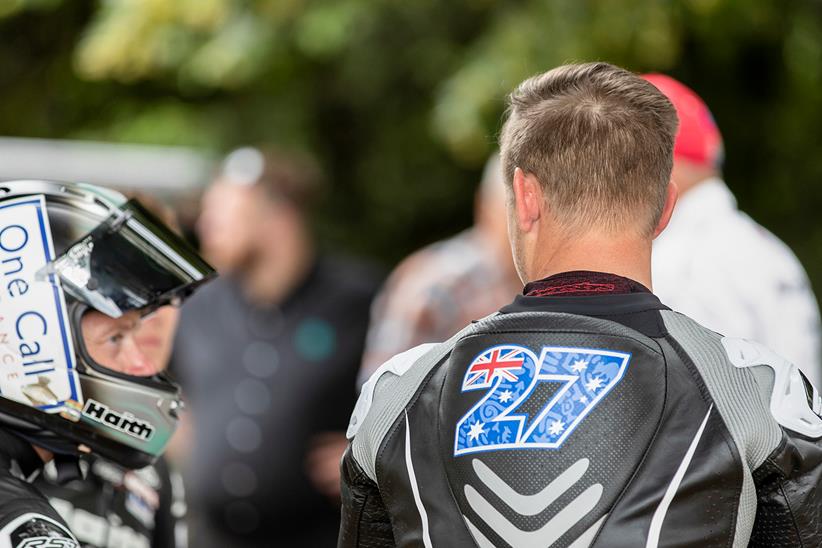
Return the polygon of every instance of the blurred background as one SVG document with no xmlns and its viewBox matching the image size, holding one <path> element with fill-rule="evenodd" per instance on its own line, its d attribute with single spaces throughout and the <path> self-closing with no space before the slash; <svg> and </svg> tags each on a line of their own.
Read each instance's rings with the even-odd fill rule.
<svg viewBox="0 0 822 548">
<path fill-rule="evenodd" d="M 222 158 L 238 146 L 268 144 L 309 153 L 326 181 L 314 207 L 303 207 L 301 195 L 314 187 L 307 170 L 281 157 L 275 177 L 294 187 L 257 184 L 257 191 L 215 184 L 206 225 L 214 236 L 228 225 L 232 243 L 248 244 L 225 277 L 183 314 L 174 363 L 189 394 L 198 394 L 212 414 L 194 449 L 208 456 L 191 477 L 202 507 L 193 514 L 198 546 L 270 546 L 268 527 L 278 527 L 282 546 L 321 546 L 327 541 L 287 535 L 280 522 L 321 533 L 313 508 L 328 512 L 327 537 L 336 535 L 339 457 L 346 446 L 342 431 L 353 404 L 355 381 L 412 340 L 398 341 L 381 355 L 382 326 L 425 332 L 417 342 L 448 336 L 466 321 L 495 309 L 518 289 L 507 258 L 484 257 L 477 236 L 488 222 L 481 199 L 477 183 L 495 185 L 493 155 L 506 94 L 525 77 L 571 61 L 605 60 L 638 72 L 664 72 L 695 89 L 713 112 L 725 142 L 724 178 L 743 210 L 786 242 L 800 258 L 816 291 L 822 290 L 822 225 L 815 215 L 822 205 L 822 92 L 822 2 L 816 0 L 576 0 L 572 1 L 412 0 L 0 0 L 0 179 L 35 177 L 96 183 L 155 197 L 175 210 L 184 233 L 197 240 L 202 194 L 213 180 L 227 177 Z M 447 326 L 431 326 L 431 318 L 444 316 L 442 273 L 456 286 L 484 276 L 503 297 L 485 311 L 461 310 Z M 364 342 L 370 306 L 382 276 L 411 252 L 468 228 L 476 218 L 479 227 L 424 253 L 389 280 L 387 292 L 408 295 L 406 282 L 426 286 L 431 300 L 421 312 L 413 302 L 376 301 L 368 345 Z M 310 410 L 325 406 L 327 415 L 297 429 L 289 418 L 301 405 Z M 254 277 L 288 262 L 289 252 L 303 262 L 274 281 Z M 300 489 L 314 496 L 283 510 L 269 501 Z M 288 244 L 280 249 L 249 233 L 262 226 Z M 327 262 L 324 250 L 360 258 L 359 264 Z M 336 359 L 336 377 L 308 369 Z M 172 455 L 185 467 L 185 436 Z M 222 536 L 203 541 L 206 521 Z M 342 395 L 341 386 L 351 391 L 331 406 L 327 391 Z M 239 162 L 242 171 L 259 160 L 253 154 Z M 294 390 L 316 383 L 311 399 Z M 329 299 L 325 288 L 335 285 L 336 297 Z M 273 465 L 272 453 L 288 464 Z M 225 318 L 212 317 L 215 305 Z"/>
<path fill-rule="evenodd" d="M 493 148 L 505 93 L 524 77 L 570 60 L 604 59 L 638 71 L 668 72 L 698 91 L 711 108 L 724 135 L 726 151 L 725 178 L 744 210 L 787 242 L 800 257 L 818 291 L 822 283 L 822 224 L 812 222 L 822 201 L 819 127 L 822 122 L 822 4 L 816 0 L 683 0 L 495 1 L 271 0 L 0 0 L 0 136 L 153 145 L 176 148 L 129 151 L 91 148 L 72 169 L 95 182 L 138 184 L 178 195 L 209 180 L 211 159 L 239 144 L 269 142 L 305 147 L 316 155 L 332 183 L 314 221 L 323 242 L 391 265 L 410 251 L 470 224 L 474 185 L 487 155 Z M 0 178 L 29 175 L 48 167 L 46 146 L 60 162 L 60 143 L 5 141 L 0 141 Z M 152 163 L 124 163 L 119 155 L 133 153 L 156 154 Z"/>
</svg>

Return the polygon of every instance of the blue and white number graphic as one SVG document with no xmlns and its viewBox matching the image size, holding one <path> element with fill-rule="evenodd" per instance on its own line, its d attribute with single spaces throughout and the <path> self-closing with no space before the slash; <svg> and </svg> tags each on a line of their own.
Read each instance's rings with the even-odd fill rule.
<svg viewBox="0 0 822 548">
<path fill-rule="evenodd" d="M 454 455 L 506 449 L 547 448 L 558 449 L 578 425 L 623 377 L 630 361 L 631 354 L 598 349 L 557 347 L 543 347 L 538 358 L 530 349 L 516 345 L 498 345 L 481 352 L 467 368 L 462 385 L 462 392 L 486 389 L 487 393 L 456 425 Z M 526 410 L 523 406 L 541 383 L 551 383 L 559 386 L 545 405 L 540 409 Z"/>
</svg>

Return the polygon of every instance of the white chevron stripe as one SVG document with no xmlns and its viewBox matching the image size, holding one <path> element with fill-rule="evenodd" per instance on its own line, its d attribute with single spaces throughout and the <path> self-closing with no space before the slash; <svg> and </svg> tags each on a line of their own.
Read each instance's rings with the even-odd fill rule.
<svg viewBox="0 0 822 548">
<path fill-rule="evenodd" d="M 595 537 L 608 515 L 608 513 L 591 526 L 581 535 L 568 546 L 568 548 L 589 548 Z M 478 548 L 497 548 L 467 517 L 463 516 L 470 532 L 477 544 Z"/>
<path fill-rule="evenodd" d="M 478 548 L 496 548 L 492 542 L 470 521 L 467 517 L 463 516 L 465 520 L 469 530 L 477 544 Z"/>
<path fill-rule="evenodd" d="M 607 514 L 601 518 L 590 527 L 571 544 L 567 548 L 589 548 L 596 536 L 598 532 L 608 515 Z"/>
<path fill-rule="evenodd" d="M 432 548 L 432 544 L 430 536 L 429 526 L 427 513 L 421 499 L 412 461 L 411 452 L 410 429 L 410 424 L 408 418 L 407 411 L 405 414 L 406 423 L 405 444 L 405 455 L 406 465 L 415 503 L 419 512 L 422 524 L 423 543 L 426 548 Z"/>
<path fill-rule="evenodd" d="M 580 494 L 539 529 L 532 531 L 524 531 L 516 526 L 471 486 L 467 484 L 464 488 L 466 498 L 470 506 L 477 515 L 502 538 L 512 546 L 519 548 L 543 548 L 550 546 L 594 509 L 602 495 L 603 489 L 602 484 L 594 484 Z"/>
<path fill-rule="evenodd" d="M 541 491 L 532 495 L 525 495 L 518 493 L 481 461 L 477 459 L 472 461 L 474 471 L 482 482 L 516 512 L 521 515 L 528 516 L 535 516 L 544 510 L 580 480 L 587 471 L 590 461 L 586 458 L 581 458 L 552 481 Z"/>
<path fill-rule="evenodd" d="M 646 544 L 646 548 L 657 548 L 662 527 L 664 520 L 670 505 L 682 481 L 695 452 L 713 408 L 712 403 L 701 424 L 674 476 L 653 516 L 648 535 Z"/>
</svg>

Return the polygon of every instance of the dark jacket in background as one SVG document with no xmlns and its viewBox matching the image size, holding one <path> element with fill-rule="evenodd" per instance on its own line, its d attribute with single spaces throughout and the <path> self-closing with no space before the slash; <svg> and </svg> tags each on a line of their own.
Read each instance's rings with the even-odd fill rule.
<svg viewBox="0 0 822 548">
<path fill-rule="evenodd" d="M 191 298 L 183 308 L 173 362 L 188 399 L 190 417 L 194 427 L 194 439 L 187 477 L 192 511 L 192 546 L 263 546 L 314 547 L 334 545 L 338 529 L 339 505 L 317 492 L 306 477 L 306 457 L 313 436 L 326 431 L 344 431 L 355 400 L 355 382 L 363 348 L 371 302 L 380 281 L 370 270 L 346 260 L 322 257 L 300 285 L 280 306 L 263 307 L 247 302 L 238 284 L 230 278 L 217 279 Z"/>
<path fill-rule="evenodd" d="M 162 458 L 152 465 L 134 472 L 100 458 L 93 457 L 80 460 L 83 477 L 62 483 L 58 479 L 56 467 L 50 462 L 34 482 L 35 487 L 46 496 L 51 504 L 70 525 L 73 533 L 85 548 L 186 548 L 187 535 L 185 517 L 186 506 L 181 476 L 169 470 L 168 463 Z"/>
</svg>

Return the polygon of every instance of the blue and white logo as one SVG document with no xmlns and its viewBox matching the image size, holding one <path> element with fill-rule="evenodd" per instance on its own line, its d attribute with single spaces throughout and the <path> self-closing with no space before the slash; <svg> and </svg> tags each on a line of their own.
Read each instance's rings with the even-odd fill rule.
<svg viewBox="0 0 822 548">
<path fill-rule="evenodd" d="M 547 449 L 559 448 L 590 412 L 623 378 L 631 357 L 629 353 L 598 349 L 558 347 L 543 347 L 538 358 L 530 349 L 516 345 L 499 345 L 487 349 L 478 355 L 467 368 L 462 385 L 462 392 L 486 389 L 487 393 L 456 425 L 454 455 L 510 449 L 542 448 Z M 529 401 L 542 383 L 551 383 L 559 386 L 545 405 L 536 409 Z"/>
</svg>

